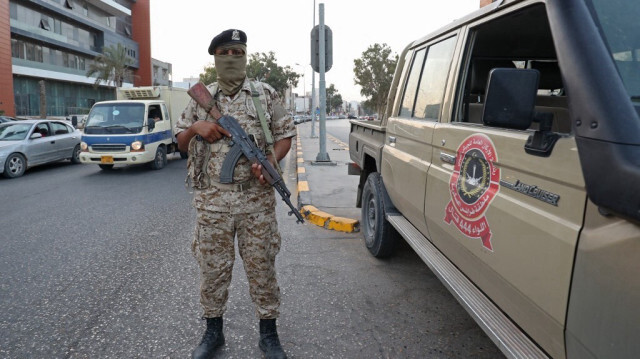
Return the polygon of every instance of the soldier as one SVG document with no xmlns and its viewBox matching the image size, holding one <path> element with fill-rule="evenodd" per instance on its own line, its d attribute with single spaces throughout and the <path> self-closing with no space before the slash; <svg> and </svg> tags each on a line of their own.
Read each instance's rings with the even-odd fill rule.
<svg viewBox="0 0 640 359">
<path fill-rule="evenodd" d="M 252 165 L 243 155 L 234 169 L 233 184 L 223 184 L 219 182 L 221 166 L 229 149 L 229 133 L 212 120 L 211 116 L 192 100 L 175 127 L 180 151 L 189 151 L 188 167 L 194 190 L 193 204 L 198 214 L 192 249 L 201 270 L 201 301 L 206 321 L 206 330 L 199 345 L 192 354 L 192 358 L 210 358 L 218 347 L 224 344 L 222 326 L 234 260 L 234 238 L 237 234 L 239 251 L 249 283 L 250 293 L 259 321 L 260 335 L 259 346 L 267 358 L 287 358 L 280 343 L 276 327 L 276 319 L 279 315 L 280 291 L 276 278 L 275 261 L 281 242 L 275 215 L 275 196 L 273 188 L 268 185 L 261 174 L 261 165 Z M 277 93 L 270 85 L 248 79 L 246 75 L 247 54 L 246 49 L 247 36 L 242 30 L 229 29 L 214 37 L 208 49 L 209 54 L 213 55 L 217 72 L 217 82 L 207 86 L 221 114 L 235 117 L 246 132 L 252 135 L 274 165 L 288 153 L 295 130 L 294 123 L 282 105 Z M 263 109 L 262 118 L 273 137 L 272 152 L 267 151 L 266 135 L 261 124 L 260 113 Z M 259 96 L 259 102 L 252 100 L 252 87 L 254 96 Z"/>
</svg>

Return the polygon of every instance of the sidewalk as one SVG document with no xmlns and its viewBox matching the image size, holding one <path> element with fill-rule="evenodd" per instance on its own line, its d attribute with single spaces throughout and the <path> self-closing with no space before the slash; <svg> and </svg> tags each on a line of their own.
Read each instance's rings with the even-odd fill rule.
<svg viewBox="0 0 640 359">
<path fill-rule="evenodd" d="M 326 151 L 332 164 L 317 164 L 316 158 L 320 150 L 319 128 L 316 122 L 316 138 L 311 138 L 311 121 L 296 125 L 298 133 L 296 147 L 298 182 L 298 202 L 301 212 L 308 222 L 329 229 L 345 232 L 359 232 L 360 209 L 355 206 L 359 177 L 347 175 L 347 166 L 350 161 L 348 145 L 328 134 L 326 138 Z"/>
</svg>

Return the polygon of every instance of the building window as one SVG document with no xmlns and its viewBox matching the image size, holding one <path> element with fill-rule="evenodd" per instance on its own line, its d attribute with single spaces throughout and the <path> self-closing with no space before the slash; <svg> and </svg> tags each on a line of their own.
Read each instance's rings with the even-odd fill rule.
<svg viewBox="0 0 640 359">
<path fill-rule="evenodd" d="M 124 27 L 125 34 L 130 37 L 131 37 L 131 30 L 130 26 L 126 25 Z"/>
<path fill-rule="evenodd" d="M 27 43 L 26 46 L 26 59 L 30 61 L 35 61 L 35 45 L 31 43 Z"/>
<path fill-rule="evenodd" d="M 65 7 L 67 7 L 69 9 L 73 9 L 74 7 L 72 0 L 65 0 Z"/>
<path fill-rule="evenodd" d="M 24 49 L 24 42 L 15 39 L 11 39 L 12 47 L 12 57 L 17 58 L 23 59 L 25 58 Z"/>
<path fill-rule="evenodd" d="M 45 30 L 50 31 L 51 29 L 49 22 L 47 19 L 41 19 L 40 24 L 40 28 L 44 29 Z"/>
</svg>

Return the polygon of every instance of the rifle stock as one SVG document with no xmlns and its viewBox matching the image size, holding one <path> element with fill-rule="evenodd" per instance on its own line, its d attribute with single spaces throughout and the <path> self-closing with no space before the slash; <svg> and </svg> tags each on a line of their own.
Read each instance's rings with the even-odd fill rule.
<svg viewBox="0 0 640 359">
<path fill-rule="evenodd" d="M 214 118 L 214 120 L 218 120 L 221 116 L 219 112 L 215 106 L 213 106 L 213 98 L 209 91 L 203 83 L 199 82 L 186 91 L 190 97 L 194 99 L 198 105 L 204 108 L 206 112 Z"/>
</svg>

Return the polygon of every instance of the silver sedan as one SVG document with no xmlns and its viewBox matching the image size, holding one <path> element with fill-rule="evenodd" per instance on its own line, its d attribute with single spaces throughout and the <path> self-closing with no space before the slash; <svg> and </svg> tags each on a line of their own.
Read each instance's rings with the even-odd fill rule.
<svg viewBox="0 0 640 359">
<path fill-rule="evenodd" d="M 12 178 L 22 176 L 27 168 L 46 163 L 69 159 L 73 163 L 79 163 L 81 132 L 70 125 L 61 121 L 47 120 L 21 120 L 0 124 L 0 173 L 8 178 Z"/>
</svg>

